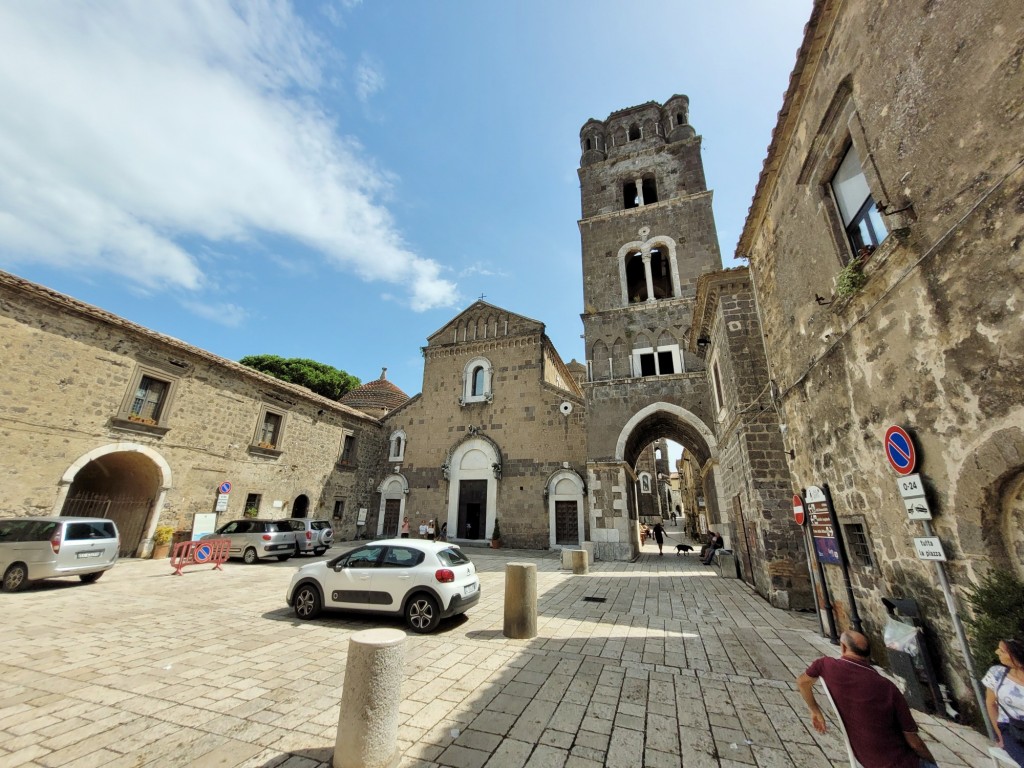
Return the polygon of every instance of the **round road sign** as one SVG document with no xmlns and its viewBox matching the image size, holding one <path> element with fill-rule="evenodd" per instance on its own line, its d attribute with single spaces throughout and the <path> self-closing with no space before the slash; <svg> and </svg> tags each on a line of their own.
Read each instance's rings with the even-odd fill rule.
<svg viewBox="0 0 1024 768">
<path fill-rule="evenodd" d="M 793 495 L 793 505 L 794 519 L 798 525 L 804 525 L 806 517 L 802 500 L 799 495 Z"/>
<path fill-rule="evenodd" d="M 230 482 L 224 482 L 219 486 L 218 491 L 219 493 L 224 494 L 230 493 L 232 486 Z"/>
<path fill-rule="evenodd" d="M 212 550 L 210 544 L 203 544 L 194 550 L 194 560 L 198 563 L 204 563 L 212 556 Z"/>
<path fill-rule="evenodd" d="M 893 425 L 888 428 L 885 435 L 885 450 L 887 459 L 896 473 L 901 476 L 905 476 L 914 472 L 916 464 L 916 453 L 912 439 L 903 428 Z"/>
</svg>

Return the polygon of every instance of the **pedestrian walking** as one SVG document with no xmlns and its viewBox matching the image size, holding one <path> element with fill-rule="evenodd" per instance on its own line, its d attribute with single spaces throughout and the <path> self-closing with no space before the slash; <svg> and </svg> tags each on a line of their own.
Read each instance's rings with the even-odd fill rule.
<svg viewBox="0 0 1024 768">
<path fill-rule="evenodd" d="M 427 524 L 427 538 L 432 541 L 435 540 L 435 524 L 434 519 L 430 519 Z"/>
<path fill-rule="evenodd" d="M 401 525 L 401 538 L 409 538 L 409 522 L 408 517 L 405 517 Z"/>
<path fill-rule="evenodd" d="M 864 768 L 937 768 L 932 754 L 919 735 L 917 726 L 904 696 L 894 684 L 876 671 L 871 665 L 869 639 L 859 632 L 847 631 L 840 636 L 841 658 L 822 657 L 816 660 L 796 680 L 797 687 L 810 712 L 813 726 L 818 733 L 826 732 L 825 718 L 814 697 L 813 686 L 820 677 L 827 686 L 844 727 L 854 755 Z"/>
<path fill-rule="evenodd" d="M 419 538 L 425 539 L 427 535 L 427 527 L 426 520 L 421 520 L 419 527 Z"/>
<path fill-rule="evenodd" d="M 997 735 L 997 744 L 1005 750 L 1018 765 L 1024 767 L 1024 641 L 1017 639 L 1006 639 L 998 643 L 996 654 L 1000 663 L 991 667 L 981 682 L 986 688 L 986 711 Z"/>
<path fill-rule="evenodd" d="M 654 525 L 652 530 L 654 534 L 659 551 L 659 556 L 663 556 L 663 548 L 665 533 L 665 531 L 660 521 Z"/>
</svg>

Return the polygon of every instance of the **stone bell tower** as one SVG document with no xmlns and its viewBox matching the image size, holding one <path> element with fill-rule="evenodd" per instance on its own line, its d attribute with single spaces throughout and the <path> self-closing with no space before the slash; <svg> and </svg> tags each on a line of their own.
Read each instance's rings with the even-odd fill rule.
<svg viewBox="0 0 1024 768">
<path fill-rule="evenodd" d="M 722 268 L 712 208 L 712 193 L 707 189 L 700 152 L 701 140 L 688 121 L 688 98 L 677 94 L 663 104 L 651 102 L 614 112 L 605 121 L 587 120 L 580 132 L 581 231 L 584 292 L 584 324 L 587 361 L 588 463 L 592 536 L 597 554 L 608 559 L 627 559 L 636 551 L 637 484 L 636 463 L 643 449 L 655 439 L 666 438 L 680 443 L 704 464 L 705 497 L 717 504 L 712 467 L 714 416 L 703 358 L 687 349 L 698 276 Z"/>
</svg>

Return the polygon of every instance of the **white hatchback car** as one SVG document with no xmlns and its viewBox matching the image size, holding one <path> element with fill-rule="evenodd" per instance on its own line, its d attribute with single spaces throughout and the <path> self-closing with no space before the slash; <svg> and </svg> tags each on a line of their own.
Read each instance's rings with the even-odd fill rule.
<svg viewBox="0 0 1024 768">
<path fill-rule="evenodd" d="M 286 598 L 298 618 L 305 620 L 316 618 L 324 608 L 401 615 L 414 633 L 427 633 L 436 629 L 442 619 L 463 613 L 480 599 L 480 582 L 474 565 L 456 545 L 425 540 L 393 539 L 373 542 L 326 561 L 308 564 L 297 570 L 290 583 Z"/>
</svg>

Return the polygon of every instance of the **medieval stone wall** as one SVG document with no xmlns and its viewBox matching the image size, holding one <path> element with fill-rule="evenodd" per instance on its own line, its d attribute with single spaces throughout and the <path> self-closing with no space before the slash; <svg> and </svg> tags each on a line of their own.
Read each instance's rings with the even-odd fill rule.
<svg viewBox="0 0 1024 768">
<path fill-rule="evenodd" d="M 241 516 L 248 493 L 261 494 L 260 517 L 287 516 L 297 495 L 309 497 L 308 517 L 331 517 L 335 500 L 345 500 L 346 510 L 366 504 L 370 496 L 361 472 L 379 453 L 380 430 L 375 420 L 301 388 L 283 383 L 4 273 L 0 273 L 0 341 L 4 350 L 4 365 L 0 367 L 0 438 L 4 446 L 4 489 L 2 515 L 51 514 L 60 499 L 61 479 L 74 463 L 94 452 L 145 451 L 163 458 L 170 472 L 159 523 L 190 530 L 193 514 L 213 512 L 217 486 L 226 480 L 233 484 L 227 511 L 220 513 L 221 522 Z M 175 384 L 160 429 L 120 418 L 140 365 Z M 255 447 L 262 408 L 269 407 L 285 416 L 282 437 L 276 451 Z M 348 468 L 337 467 L 344 433 L 356 435 L 356 453 Z"/>
<path fill-rule="evenodd" d="M 877 638 L 885 622 L 882 596 L 911 597 L 920 602 L 930 634 L 961 697 L 968 697 L 964 664 L 938 583 L 935 564 L 917 559 L 912 538 L 923 535 L 922 524 L 907 519 L 882 443 L 888 425 L 903 424 L 916 438 L 937 532 L 950 559 L 946 566 L 963 611 L 963 589 L 992 564 L 1024 570 L 1020 553 L 1006 546 L 1008 521 L 1021 510 L 1007 495 L 1024 473 L 1023 338 L 1021 324 L 1024 224 L 1024 170 L 1020 141 L 1024 120 L 1021 60 L 1024 38 L 1018 7 L 994 0 L 969 4 L 821 3 L 810 26 L 740 246 L 755 276 L 771 363 L 788 432 L 794 487 L 829 484 L 841 524 L 861 527 L 867 547 L 851 554 L 853 591 L 867 630 Z M 866 180 L 889 234 L 864 264 L 865 285 L 846 297 L 833 293 L 841 267 L 856 258 L 843 231 L 829 182 L 849 146 L 856 148 Z M 838 566 L 825 566 L 842 627 L 851 624 L 851 610 Z"/>
</svg>

